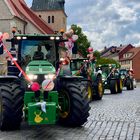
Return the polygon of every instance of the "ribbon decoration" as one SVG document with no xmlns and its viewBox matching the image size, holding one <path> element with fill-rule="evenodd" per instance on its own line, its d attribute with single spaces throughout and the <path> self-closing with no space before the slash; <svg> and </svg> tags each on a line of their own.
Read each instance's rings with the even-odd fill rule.
<svg viewBox="0 0 140 140">
<path fill-rule="evenodd" d="M 20 73 L 22 73 L 26 80 L 30 83 L 32 83 L 32 82 L 27 75 L 20 66 L 17 62 L 13 57 L 9 50 L 7 48 L 4 44 L 2 40 L 3 40 L 4 36 L 3 33 L 0 37 L 0 45 L 2 48 L 2 45 L 5 51 L 8 55 L 13 63 L 15 64 L 18 69 L 19 69 Z"/>
</svg>

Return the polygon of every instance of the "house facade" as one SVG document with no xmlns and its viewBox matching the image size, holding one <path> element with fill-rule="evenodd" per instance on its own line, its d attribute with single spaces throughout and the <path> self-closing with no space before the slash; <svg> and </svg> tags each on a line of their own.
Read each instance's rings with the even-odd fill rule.
<svg viewBox="0 0 140 140">
<path fill-rule="evenodd" d="M 129 69 L 133 69 L 134 73 L 134 76 L 137 81 L 140 81 L 140 47 L 135 47 L 137 48 L 133 48 L 128 51 L 127 52 L 123 54 L 123 56 L 120 60 L 121 68 Z"/>
</svg>

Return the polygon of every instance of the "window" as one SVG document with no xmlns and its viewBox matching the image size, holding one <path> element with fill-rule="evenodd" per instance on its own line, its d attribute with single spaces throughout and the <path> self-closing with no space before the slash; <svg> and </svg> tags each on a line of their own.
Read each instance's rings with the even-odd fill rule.
<svg viewBox="0 0 140 140">
<path fill-rule="evenodd" d="M 54 16 L 52 16 L 52 23 L 54 23 Z"/>
<path fill-rule="evenodd" d="M 48 16 L 48 23 L 50 23 L 50 16 Z"/>
<path fill-rule="evenodd" d="M 48 16 L 48 23 L 54 23 L 54 16 Z"/>
</svg>

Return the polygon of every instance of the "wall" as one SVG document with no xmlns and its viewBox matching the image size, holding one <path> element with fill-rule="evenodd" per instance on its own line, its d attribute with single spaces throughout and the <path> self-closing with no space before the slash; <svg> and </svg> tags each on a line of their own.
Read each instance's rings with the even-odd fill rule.
<svg viewBox="0 0 140 140">
<path fill-rule="evenodd" d="M 136 79 L 136 80 L 140 81 L 140 52 L 134 57 L 133 61 L 133 65 L 134 75 Z"/>
<path fill-rule="evenodd" d="M 62 11 L 56 10 L 58 11 L 45 11 L 47 12 L 41 11 L 35 12 L 38 16 L 41 15 L 41 17 L 47 24 L 47 25 L 55 31 L 61 31 L 59 30 L 64 29 L 64 31 L 66 31 L 67 19 L 67 18 L 63 11 Z M 52 17 L 53 15 L 54 17 L 54 23 L 48 23 L 48 16 Z"/>
</svg>

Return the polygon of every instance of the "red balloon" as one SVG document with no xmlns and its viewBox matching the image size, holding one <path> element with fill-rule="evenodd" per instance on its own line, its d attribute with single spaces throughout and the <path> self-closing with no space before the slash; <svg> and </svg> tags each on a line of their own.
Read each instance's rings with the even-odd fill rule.
<svg viewBox="0 0 140 140">
<path fill-rule="evenodd" d="M 39 90 L 40 88 L 40 87 L 39 83 L 35 82 L 31 85 L 31 90 L 35 92 Z"/>
</svg>

